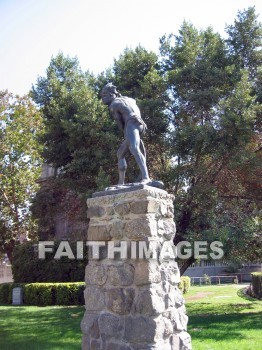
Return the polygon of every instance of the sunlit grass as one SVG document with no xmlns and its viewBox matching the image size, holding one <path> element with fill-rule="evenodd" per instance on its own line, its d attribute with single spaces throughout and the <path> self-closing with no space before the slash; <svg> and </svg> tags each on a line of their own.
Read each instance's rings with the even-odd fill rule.
<svg viewBox="0 0 262 350">
<path fill-rule="evenodd" d="M 262 334 L 261 330 L 262 318 L 262 302 L 245 295 L 243 286 L 238 285 L 223 285 L 221 286 L 212 286 L 192 287 L 190 291 L 186 296 L 186 301 L 187 311 L 189 315 L 189 324 L 188 329 L 191 336 L 194 350 L 262 350 Z"/>
<path fill-rule="evenodd" d="M 46 307 L 24 306 L 0 306 L 0 350 L 40 350 L 44 349 L 55 350 L 61 349 L 72 350 L 81 348 L 81 337 L 80 322 L 83 316 L 84 311 L 84 307 L 58 307 L 52 306 Z"/>
</svg>

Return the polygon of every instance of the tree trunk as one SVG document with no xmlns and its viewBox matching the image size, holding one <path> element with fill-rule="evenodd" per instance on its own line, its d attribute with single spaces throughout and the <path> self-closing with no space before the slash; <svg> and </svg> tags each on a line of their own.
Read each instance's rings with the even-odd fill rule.
<svg viewBox="0 0 262 350">
<path fill-rule="evenodd" d="M 15 242 L 16 241 L 12 240 L 10 242 L 4 245 L 4 250 L 7 255 L 8 258 L 11 264 L 12 264 L 13 258 L 13 251 L 15 246 Z"/>
<path fill-rule="evenodd" d="M 192 256 L 187 260 L 186 260 L 184 264 L 181 266 L 180 271 L 180 275 L 182 276 L 190 265 L 196 261 L 196 259 Z"/>
</svg>

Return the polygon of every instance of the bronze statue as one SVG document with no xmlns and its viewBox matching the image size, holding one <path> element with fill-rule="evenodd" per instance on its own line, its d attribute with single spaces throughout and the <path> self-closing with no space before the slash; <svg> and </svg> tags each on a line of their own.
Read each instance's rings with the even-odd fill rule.
<svg viewBox="0 0 262 350">
<path fill-rule="evenodd" d="M 125 157 L 129 151 L 133 155 L 140 170 L 141 179 L 140 183 L 145 184 L 151 183 L 146 163 L 146 151 L 141 137 L 147 128 L 147 127 L 141 117 L 140 111 L 134 99 L 121 95 L 112 83 L 108 83 L 102 90 L 101 96 L 104 104 L 108 105 L 111 112 L 118 126 L 124 133 L 124 140 L 117 152 L 119 176 L 119 185 L 124 185 L 125 174 L 127 167 Z"/>
</svg>

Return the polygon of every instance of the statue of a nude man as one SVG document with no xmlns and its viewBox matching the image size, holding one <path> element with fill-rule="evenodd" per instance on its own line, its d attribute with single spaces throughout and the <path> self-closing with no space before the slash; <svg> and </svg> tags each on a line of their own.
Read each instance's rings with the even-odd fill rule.
<svg viewBox="0 0 262 350">
<path fill-rule="evenodd" d="M 125 180 L 125 174 L 127 167 L 125 157 L 129 151 L 133 155 L 140 170 L 141 175 L 141 179 L 140 183 L 146 184 L 151 182 L 146 164 L 146 154 L 144 145 L 141 136 L 147 127 L 141 117 L 140 111 L 134 99 L 121 95 L 113 84 L 109 83 L 102 89 L 101 95 L 103 103 L 108 106 L 118 126 L 124 133 L 124 140 L 117 152 L 119 176 L 119 185 L 123 185 Z"/>
</svg>

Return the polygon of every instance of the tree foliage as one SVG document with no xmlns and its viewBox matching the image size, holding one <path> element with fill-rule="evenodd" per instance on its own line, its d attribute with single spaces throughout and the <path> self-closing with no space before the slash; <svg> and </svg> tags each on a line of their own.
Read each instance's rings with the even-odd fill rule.
<svg viewBox="0 0 262 350">
<path fill-rule="evenodd" d="M 31 218 L 31 214 L 29 210 L 29 205 L 36 192 L 37 186 L 35 182 L 39 175 L 41 162 L 40 153 L 41 148 L 37 139 L 42 130 L 42 119 L 31 99 L 27 96 L 21 97 L 15 96 L 3 90 L 0 94 L 0 157 L 1 161 L 0 166 L 0 205 L 1 209 L 0 226 L 0 247 L 1 251 L 6 253 L 11 261 L 13 249 L 17 241 L 27 237 L 28 233 L 32 235 L 36 232 Z"/>
<path fill-rule="evenodd" d="M 262 57 L 261 47 L 262 37 L 262 30 L 261 23 L 257 21 L 258 17 L 255 11 L 255 7 L 251 7 L 244 11 L 239 11 L 237 17 L 234 22 L 234 25 L 229 25 L 226 29 L 228 36 L 227 42 L 229 51 L 236 66 L 243 69 L 247 69 L 249 73 L 250 79 L 253 79 L 253 83 L 256 83 L 259 68 L 261 71 Z"/>
<path fill-rule="evenodd" d="M 93 191 L 96 187 L 96 180 L 94 175 L 98 174 L 100 167 L 111 174 L 111 165 L 114 154 L 115 138 L 113 133 L 114 129 L 112 122 L 108 118 L 106 109 L 102 104 L 93 90 L 89 85 L 89 75 L 82 72 L 79 66 L 77 59 L 66 57 L 61 53 L 56 56 L 51 61 L 47 71 L 46 77 L 40 77 L 32 90 L 32 96 L 34 100 L 41 108 L 43 114 L 45 127 L 45 134 L 43 135 L 44 149 L 43 155 L 46 161 L 51 164 L 60 171 L 60 178 L 63 174 L 64 179 L 74 182 L 73 187 L 83 192 Z"/>
<path fill-rule="evenodd" d="M 246 259 L 258 259 L 261 251 L 254 249 L 257 245 L 259 225 L 257 216 L 260 198 L 257 190 L 259 185 L 259 149 L 257 133 L 258 117 L 261 110 L 254 89 L 253 73 L 258 69 L 250 58 L 248 65 L 243 65 L 241 60 L 236 60 L 236 53 L 226 44 L 233 41 L 232 36 L 226 41 L 210 28 L 200 32 L 189 23 L 184 22 L 178 36 L 170 35 L 161 39 L 162 68 L 166 75 L 171 99 L 169 110 L 173 120 L 172 152 L 175 159 L 171 177 L 176 197 L 176 217 L 178 230 L 176 241 L 201 239 L 210 241 L 216 239 L 224 242 L 226 252 L 232 259 L 232 250 L 235 258 Z M 257 38 L 249 34 L 248 48 L 250 57 L 258 56 Z M 248 10 L 238 16 L 249 22 L 256 19 L 252 11 Z M 255 27 L 249 23 L 246 29 Z M 249 249 L 243 250 L 243 242 Z M 238 28 L 237 21 L 234 28 Z"/>
<path fill-rule="evenodd" d="M 87 220 L 84 211 L 86 197 L 96 190 L 101 186 L 109 185 L 108 176 L 111 181 L 116 181 L 117 173 L 112 166 L 116 145 L 115 126 L 108 117 L 108 112 L 101 102 L 91 85 L 92 75 L 82 72 L 76 58 L 66 57 L 61 53 L 52 58 L 45 77 L 39 77 L 31 93 L 33 99 L 39 106 L 44 120 L 45 132 L 41 140 L 44 146 L 43 155 L 45 161 L 57 170 L 57 177 L 49 181 L 36 196 L 32 208 L 34 216 L 38 218 L 40 238 L 45 239 L 48 235 L 53 237 L 57 212 L 65 212 L 79 220 Z"/>
</svg>

